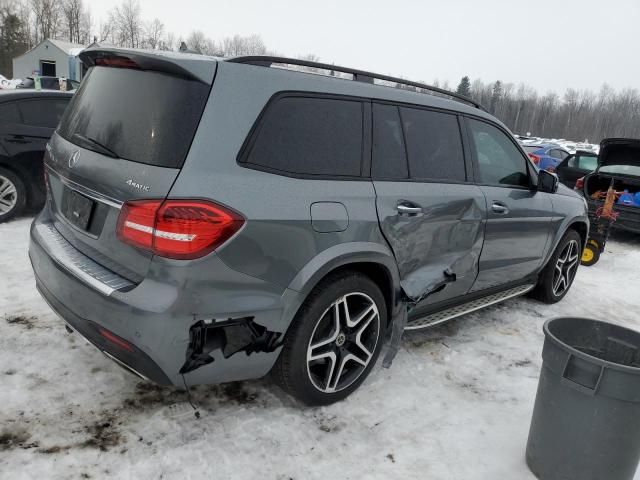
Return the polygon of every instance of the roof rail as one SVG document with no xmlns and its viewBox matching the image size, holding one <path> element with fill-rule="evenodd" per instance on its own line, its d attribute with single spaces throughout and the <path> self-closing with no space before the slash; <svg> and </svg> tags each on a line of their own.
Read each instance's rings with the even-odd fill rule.
<svg viewBox="0 0 640 480">
<path fill-rule="evenodd" d="M 257 56 L 242 56 L 231 58 L 225 61 L 235 63 L 248 64 L 257 66 L 270 67 L 274 64 L 279 64 L 299 66 L 319 69 L 349 74 L 353 76 L 353 80 L 373 84 L 378 80 L 413 87 L 419 89 L 426 90 L 470 105 L 484 111 L 488 110 L 477 102 L 468 97 L 443 89 L 426 84 L 390 76 L 373 73 L 356 69 L 317 62 L 291 58 L 274 56 Z"/>
</svg>

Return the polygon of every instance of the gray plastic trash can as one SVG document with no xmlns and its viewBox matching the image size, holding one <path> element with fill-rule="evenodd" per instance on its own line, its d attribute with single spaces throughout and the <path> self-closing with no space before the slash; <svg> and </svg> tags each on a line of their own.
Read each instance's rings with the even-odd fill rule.
<svg viewBox="0 0 640 480">
<path fill-rule="evenodd" d="M 542 480 L 633 480 L 640 455 L 640 333 L 609 323 L 584 318 L 556 318 L 546 322 L 544 326 L 545 339 L 542 356 L 543 361 L 526 452 L 526 461 L 531 471 Z"/>
</svg>

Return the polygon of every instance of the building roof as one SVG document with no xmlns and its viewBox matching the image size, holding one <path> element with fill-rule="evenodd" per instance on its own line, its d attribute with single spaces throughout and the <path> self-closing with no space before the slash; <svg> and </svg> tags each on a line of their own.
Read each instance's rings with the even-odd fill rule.
<svg viewBox="0 0 640 480">
<path fill-rule="evenodd" d="M 83 45 L 56 39 L 45 39 L 32 48 L 28 51 L 14 58 L 21 57 L 29 53 L 40 46 L 43 43 L 48 41 L 52 44 L 57 48 L 62 51 L 68 55 L 72 55 L 77 56 L 80 51 L 87 47 Z"/>
<path fill-rule="evenodd" d="M 83 49 L 86 47 L 83 45 L 56 39 L 49 39 L 50 42 L 63 51 L 68 54 L 73 54 L 72 50 Z"/>
</svg>

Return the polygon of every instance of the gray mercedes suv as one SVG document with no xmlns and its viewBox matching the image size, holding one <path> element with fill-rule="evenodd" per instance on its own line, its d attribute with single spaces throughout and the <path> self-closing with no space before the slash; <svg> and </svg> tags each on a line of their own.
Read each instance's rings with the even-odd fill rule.
<svg viewBox="0 0 640 480">
<path fill-rule="evenodd" d="M 30 253 L 38 290 L 71 330 L 78 332 L 114 361 L 139 376 L 164 385 L 188 386 L 262 377 L 270 372 L 283 388 L 307 404 L 327 404 L 346 397 L 362 383 L 375 363 L 386 336 L 392 337 L 387 361 L 396 349 L 403 330 L 422 328 L 530 291 L 545 303 L 561 300 L 573 282 L 589 226 L 584 200 L 547 172 L 537 172 L 506 127 L 470 100 L 429 86 L 347 68 L 276 57 L 244 57 L 225 60 L 197 55 L 100 48 L 85 50 L 80 56 L 89 71 L 49 143 L 46 156 L 47 205 L 32 225 Z"/>
</svg>

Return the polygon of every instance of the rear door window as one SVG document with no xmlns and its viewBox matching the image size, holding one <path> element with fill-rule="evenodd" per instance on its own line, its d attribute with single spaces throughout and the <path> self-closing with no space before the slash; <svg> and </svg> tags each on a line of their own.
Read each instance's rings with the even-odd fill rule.
<svg viewBox="0 0 640 480">
<path fill-rule="evenodd" d="M 19 105 L 24 124 L 36 127 L 53 128 L 57 127 L 69 103 L 70 98 L 51 98 L 47 99 L 39 99 L 23 101 Z"/>
<path fill-rule="evenodd" d="M 408 178 L 408 168 L 401 122 L 397 106 L 373 103 L 373 132 L 372 155 L 372 178 L 377 179 L 384 179 L 391 180 Z"/>
<path fill-rule="evenodd" d="M 8 103 L 0 104 L 0 122 L 5 123 L 21 124 L 21 119 L 17 104 L 17 102 L 12 102 Z"/>
<path fill-rule="evenodd" d="M 549 155 L 554 158 L 562 160 L 564 157 L 561 151 L 557 149 L 553 149 L 549 151 Z"/>
<path fill-rule="evenodd" d="M 529 180 L 527 162 L 524 156 L 506 134 L 496 127 L 484 122 L 472 119 L 467 119 L 473 143 L 479 172 L 479 181 L 484 184 L 494 185 L 529 187 Z"/>
<path fill-rule="evenodd" d="M 597 157 L 595 156 L 583 155 L 585 156 L 577 155 L 572 159 L 574 163 L 573 166 L 580 169 L 585 170 L 592 171 L 597 168 Z"/>
<path fill-rule="evenodd" d="M 466 180 L 465 164 L 461 136 L 457 118 L 455 115 L 413 108 L 400 107 L 400 109 L 407 149 L 410 178 L 420 180 L 433 180 L 462 182 Z"/>
<path fill-rule="evenodd" d="M 81 144 L 86 148 L 91 148 L 91 141 L 95 141 L 113 152 L 120 158 L 151 165 L 176 168 L 181 167 L 188 152 L 209 94 L 210 86 L 203 83 L 159 72 L 97 66 L 90 69 L 61 122 L 58 132 L 63 138 L 78 144 L 77 136 L 90 140 Z"/>
<path fill-rule="evenodd" d="M 363 143 L 363 104 L 357 101 L 317 97 L 297 97 L 293 96 L 280 98 L 271 103 L 262 117 L 244 162 L 270 171 L 294 174 L 333 176 L 360 176 L 361 166 Z"/>
</svg>

